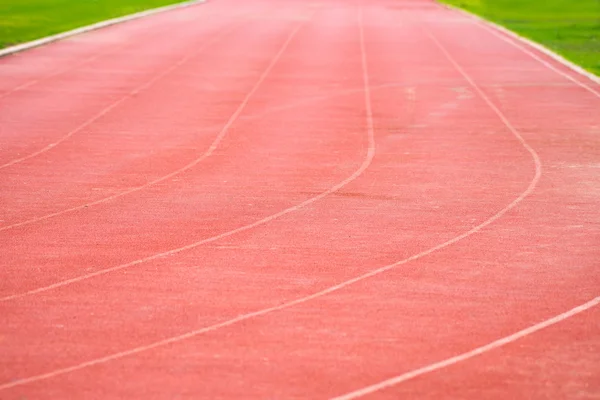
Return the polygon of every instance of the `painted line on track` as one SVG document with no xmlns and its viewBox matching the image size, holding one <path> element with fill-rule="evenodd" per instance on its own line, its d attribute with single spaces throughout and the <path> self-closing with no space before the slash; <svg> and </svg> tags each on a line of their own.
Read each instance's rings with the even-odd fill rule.
<svg viewBox="0 0 600 400">
<path fill-rule="evenodd" d="M 203 160 L 209 157 L 212 153 L 207 155 L 205 151 L 199 158 L 192 161 L 185 166 L 170 172 L 169 174 L 160 177 L 141 186 L 133 188 L 93 201 L 25 220 L 17 222 L 4 226 L 0 226 L 0 232 L 46 220 L 76 211 L 89 210 L 90 207 L 108 202 L 127 195 L 147 188 L 178 175 L 186 171 Z M 364 88 L 355 88 L 313 97 L 280 106 L 274 107 L 255 114 L 240 117 L 239 120 L 252 120 L 261 118 L 267 115 L 272 114 L 308 104 L 330 99 L 336 97 L 340 97 L 364 91 Z M 414 86 L 408 85 L 401 83 L 386 83 L 383 84 L 371 86 L 372 91 L 389 88 L 400 87 L 414 88 Z M 201 131 L 207 131 L 221 127 L 220 123 L 203 128 Z M 211 144 L 215 144 L 216 138 Z M 219 138 L 218 142 L 222 141 Z"/>
<path fill-rule="evenodd" d="M 0 385 L 0 390 L 22 385 L 62 375 L 82 369 L 178 342 L 240 322 L 305 303 L 315 299 L 337 291 L 351 285 L 428 255 L 460 241 L 478 232 L 500 218 L 509 211 L 514 208 L 533 191 L 541 175 L 541 164 L 537 154 L 525 141 L 501 112 L 489 100 L 474 82 L 469 77 L 468 81 L 473 83 L 478 92 L 497 114 L 510 131 L 529 152 L 534 160 L 535 168 L 535 175 L 525 191 L 509 204 L 486 220 L 466 232 L 429 249 L 421 252 L 392 264 L 387 265 L 350 279 L 307 296 L 301 297 L 275 306 L 244 314 L 222 322 L 149 344 L 65 368 L 7 383 Z M 332 193 L 360 175 L 370 164 L 375 152 L 375 146 L 372 114 L 367 114 L 367 123 L 370 145 L 367 158 L 359 170 L 343 182 L 314 198 L 301 204 L 307 204 Z M 365 101 L 367 105 L 367 112 L 371 111 L 369 80 L 362 11 L 359 11 L 359 32 L 362 63 L 365 88 Z"/>
<path fill-rule="evenodd" d="M 36 84 L 78 69 L 80 67 L 84 66 L 101 57 L 107 56 L 114 53 L 133 46 L 133 43 L 126 43 L 116 46 L 111 46 L 109 50 L 96 53 L 73 65 L 70 65 L 66 68 L 55 71 L 37 78 L 32 79 L 8 90 L 0 93 L 0 99 L 3 99 L 16 92 L 18 92 L 28 88 Z M 165 34 L 164 32 L 160 31 L 158 33 L 150 35 L 150 39 L 146 38 L 146 41 L 154 39 L 154 38 Z M 200 4 L 206 0 L 201 0 L 203 1 L 191 2 L 187 5 Z M 182 6 L 180 7 L 176 7 L 176 9 L 182 8 L 187 6 Z M 170 10 L 162 10 L 166 12 Z M 127 22 L 126 20 L 121 22 Z M 151 15 L 157 14 L 155 13 Z"/>
<path fill-rule="evenodd" d="M 149 344 L 106 356 L 65 368 L 59 369 L 46 373 L 0 384 L 0 391 L 51 378 L 125 357 L 181 341 L 208 332 L 224 327 L 255 317 L 302 303 L 320 295 L 316 294 L 311 296 L 299 299 L 277 306 L 242 315 L 224 322 Z M 359 19 L 361 57 L 365 98 L 366 122 L 366 130 L 368 138 L 368 147 L 366 155 L 360 167 L 350 176 L 341 182 L 322 193 L 297 205 L 265 219 L 263 221 L 267 222 L 317 201 L 337 191 L 357 178 L 369 167 L 375 155 L 375 141 L 371 99 L 369 85 L 370 81 L 367 66 L 367 60 L 364 39 L 364 33 L 362 23 L 362 18 Z"/>
<path fill-rule="evenodd" d="M 565 320 L 590 309 L 600 304 L 600 296 L 591 300 L 568 311 L 543 321 L 510 335 L 450 358 L 414 370 L 367 387 L 332 398 L 329 400 L 349 400 L 359 398 L 381 390 L 386 389 L 419 376 L 445 368 L 467 360 L 511 343 L 537 332 L 543 329 L 559 323 Z"/>
<path fill-rule="evenodd" d="M 156 8 L 103 21 L 64 32 L 17 45 L 6 48 L 0 50 L 0 57 L 3 57 L 27 50 L 84 33 L 114 25 L 170 11 L 204 3 L 207 0 L 192 0 L 184 2 Z"/>
<path fill-rule="evenodd" d="M 0 298 L 0 302 L 16 299 L 54 289 L 119 270 L 191 249 L 201 245 L 207 243 L 259 226 L 288 213 L 296 210 L 314 201 L 321 197 L 317 196 L 300 204 L 281 211 L 278 213 L 233 230 L 181 247 L 167 251 L 158 253 L 127 263 L 97 271 L 87 274 L 21 293 L 15 294 Z M 239 117 L 250 100 L 265 80 L 301 28 L 305 24 L 298 24 L 295 29 L 291 32 L 287 39 L 244 99 L 223 127 L 210 147 L 202 156 L 183 168 L 189 169 L 204 159 L 212 154 L 233 124 Z M 179 171 L 175 171 L 159 180 L 165 180 L 175 175 Z M 128 191 L 130 192 L 144 188 L 142 187 Z M 111 198 L 119 197 L 116 195 Z"/>
<path fill-rule="evenodd" d="M 560 70 L 530 50 L 525 47 L 525 45 L 530 47 L 538 51 L 586 78 L 600 85 L 600 77 L 596 76 L 544 46 L 520 35 L 506 28 L 467 11 L 447 4 L 442 4 L 448 9 L 465 16 L 470 19 L 478 22 L 477 25 L 489 32 L 496 37 L 517 48 L 551 70 L 576 84 L 599 98 L 600 98 L 600 91 L 599 91 L 576 79 L 572 76 Z M 514 40 L 521 41 L 524 45 L 521 45 Z"/>
<path fill-rule="evenodd" d="M 42 221 L 72 212 L 86 210 L 95 205 L 101 204 L 147 188 L 164 181 L 188 170 L 193 165 L 187 165 L 160 177 L 141 186 L 124 191 L 93 201 L 43 215 L 4 226 L 0 226 L 0 232 Z M 274 107 L 255 114 L 240 117 L 239 120 L 251 120 L 258 119 L 264 116 L 302 106 L 308 104 L 330 99 L 336 97 L 340 97 L 364 91 L 364 88 L 355 88 L 313 97 L 280 106 Z M 414 86 L 406 85 L 402 83 L 386 83 L 383 84 L 371 86 L 372 91 L 389 88 L 398 87 L 406 87 L 413 90 Z M 203 128 L 201 131 L 207 131 L 221 127 L 220 123 Z M 212 155 L 204 153 L 199 157 L 203 160 Z M 202 160 L 198 159 L 190 162 L 196 164 Z M 212 143 L 216 143 L 216 139 Z"/>
<path fill-rule="evenodd" d="M 135 192 L 143 190 L 176 176 L 188 170 L 212 155 L 222 140 L 223 136 L 217 135 L 208 149 L 200 156 L 184 166 L 172 171 L 165 175 L 148 182 L 143 185 L 120 192 L 114 194 L 97 200 L 54 212 L 0 227 L 0 232 L 46 220 L 76 211 L 89 210 L 90 207 L 108 202 Z M 363 92 L 365 88 L 357 88 L 337 92 L 332 94 L 323 95 L 310 98 L 284 105 L 271 108 L 255 114 L 244 116 L 240 116 L 239 120 L 247 121 L 261 118 L 268 115 L 302 106 L 308 104 L 361 92 Z M 371 86 L 371 90 L 383 89 L 402 86 L 402 84 L 393 83 Z M 215 125 L 203 128 L 202 131 L 206 131 L 221 128 L 222 124 L 215 124 Z"/>
<path fill-rule="evenodd" d="M 199 48 L 181 58 L 175 63 L 168 68 L 159 73 L 143 84 L 137 87 L 109 105 L 77 127 L 67 133 L 56 141 L 51 143 L 39 150 L 22 157 L 14 159 L 4 164 L 0 165 L 0 170 L 13 165 L 30 159 L 46 152 L 54 148 L 66 140 L 109 113 L 127 100 L 149 87 L 182 65 L 200 54 L 211 45 L 218 41 L 224 36 L 232 31 L 234 27 L 228 26 L 228 27 L 212 37 L 201 45 Z"/>
<path fill-rule="evenodd" d="M 523 338 L 592 308 L 600 304 L 600 296 L 593 299 L 570 310 L 530 326 L 512 334 L 460 354 L 393 377 L 382 381 L 333 398 L 330 400 L 349 400 L 359 398 L 396 385 L 419 376 L 445 368 L 488 352 Z M 426 32 L 429 37 L 452 65 L 503 121 L 536 160 L 536 178 L 539 179 L 541 172 L 541 165 L 535 152 L 512 126 L 504 115 L 492 102 L 483 91 L 457 62 L 443 45 L 431 32 Z M 533 190 L 534 185 L 527 189 Z"/>
<path fill-rule="evenodd" d="M 301 304 L 341 289 L 345 287 L 414 260 L 420 258 L 458 242 L 478 232 L 500 218 L 528 196 L 534 189 L 541 175 L 541 163 L 537 154 L 527 143 L 506 117 L 491 101 L 474 81 L 468 76 L 436 38 L 430 35 L 431 39 L 435 42 L 443 53 L 473 87 L 482 98 L 491 108 L 531 155 L 534 161 L 536 169 L 534 178 L 524 192 L 505 207 L 483 222 L 466 232 L 441 244 L 405 259 L 372 271 L 310 295 L 269 308 L 242 315 L 227 321 L 133 349 L 51 372 L 0 385 L 0 390 L 58 376 L 81 369 L 177 342 L 242 321 Z M 336 398 L 337 399 L 349 399 L 359 397 L 404 381 L 460 362 L 513 342 L 547 327 L 558 323 L 594 307 L 600 303 L 600 296 L 568 311 L 485 345 L 451 358 L 406 373 L 382 382 Z M 361 48 L 363 59 L 363 72 L 368 86 L 368 73 L 366 67 L 366 55 L 364 41 L 364 29 L 360 18 L 360 28 Z M 372 130 L 372 114 L 368 119 L 368 125 Z M 374 140 L 369 153 L 374 155 Z M 365 89 L 365 98 L 369 100 L 369 91 Z M 578 85 L 584 86 L 584 84 L 575 80 Z M 367 110 L 372 109 L 369 102 Z M 325 197 L 324 193 L 318 197 Z"/>
<path fill-rule="evenodd" d="M 0 99 L 3 99 L 16 92 L 21 91 L 34 85 L 45 80 L 59 76 L 67 72 L 72 71 L 89 63 L 96 59 L 122 49 L 126 48 L 129 45 L 124 45 L 122 46 L 118 46 L 116 50 L 114 48 L 109 51 L 95 54 L 74 65 L 70 65 L 69 67 L 51 73 L 38 78 L 33 79 L 23 83 L 7 91 L 0 93 Z"/>
</svg>

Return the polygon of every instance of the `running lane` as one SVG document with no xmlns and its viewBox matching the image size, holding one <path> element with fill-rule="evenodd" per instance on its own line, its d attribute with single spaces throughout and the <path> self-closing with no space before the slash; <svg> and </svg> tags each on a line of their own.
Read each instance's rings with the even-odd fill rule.
<svg viewBox="0 0 600 400">
<path fill-rule="evenodd" d="M 0 232 L 4 250 L 1 312 L 6 321 L 1 331 L 1 398 L 346 398 L 594 398 L 600 394 L 598 309 L 593 307 L 600 281 L 598 270 L 600 233 L 599 172 L 600 88 L 580 78 L 567 79 L 561 66 L 543 63 L 468 18 L 428 1 L 373 1 L 360 5 L 339 1 L 275 1 L 211 2 L 214 43 L 128 102 L 52 150 L 1 170 L 21 182 L 46 169 L 43 159 L 68 169 L 79 179 L 38 177 L 32 190 L 5 191 L 12 223 L 30 221 Z M 107 194 L 86 194 L 92 184 L 121 194 L 123 187 L 109 186 L 121 178 L 140 179 L 144 173 L 154 173 L 148 184 L 124 185 L 137 190 L 95 204 Z M 174 130 L 141 122 L 159 109 Z M 205 42 L 181 21 L 194 20 L 193 13 L 172 20 L 195 41 Z M 52 188 L 73 192 L 72 202 L 53 208 L 64 196 Z M 127 160 L 136 147 L 143 165 Z M 544 320 L 558 323 L 537 332 L 536 325 Z M 575 315 L 563 313 L 585 303 Z M 521 338 L 510 335 L 531 327 Z M 56 82 L 55 95 L 66 89 Z M 186 102 L 176 102 L 180 90 Z"/>
</svg>

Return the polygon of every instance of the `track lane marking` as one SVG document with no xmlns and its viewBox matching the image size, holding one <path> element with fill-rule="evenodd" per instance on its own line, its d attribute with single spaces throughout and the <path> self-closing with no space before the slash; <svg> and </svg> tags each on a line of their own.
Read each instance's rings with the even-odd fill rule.
<svg viewBox="0 0 600 400">
<path fill-rule="evenodd" d="M 408 372 L 386 380 L 337 397 L 332 398 L 329 400 L 349 400 L 359 398 L 390 387 L 428 373 L 443 369 L 506 345 L 510 344 L 522 338 L 530 335 L 588 310 L 600 304 L 600 296 L 593 299 L 570 310 L 507 336 L 471 350 L 435 363 Z"/>
<path fill-rule="evenodd" d="M 498 219 L 515 207 L 533 191 L 541 175 L 541 163 L 537 154 L 526 142 L 502 113 L 485 95 L 477 85 L 476 90 L 520 142 L 533 158 L 536 169 L 534 177 L 524 192 L 509 204 L 486 220 L 466 232 L 436 246 L 390 265 L 385 266 L 315 293 L 272 307 L 241 315 L 235 318 L 216 324 L 150 344 L 100 358 L 66 368 L 0 385 L 0 390 L 58 376 L 71 372 L 177 342 L 211 331 L 235 324 L 239 322 L 304 303 L 314 299 L 339 290 L 360 281 L 422 257 L 449 246 L 478 232 Z M 497 347 L 532 333 L 596 306 L 600 301 L 598 297 L 569 311 L 527 328 L 514 334 L 481 347 L 470 352 L 454 357 L 465 359 L 489 350 L 493 346 Z M 366 58 L 364 42 L 364 29 L 362 23 L 362 13 L 359 18 L 360 24 L 361 51 L 363 52 L 363 69 Z M 435 365 L 440 365 L 436 369 L 442 368 L 448 360 L 422 368 L 422 375 Z M 471 79 L 467 78 L 468 82 L 476 85 Z M 464 72 L 454 61 L 453 63 L 457 67 Z M 368 98 L 367 91 L 365 89 L 365 97 Z M 439 44 L 436 38 L 431 38 Z"/>
<path fill-rule="evenodd" d="M 600 92 L 596 90 L 563 71 L 559 70 L 551 64 L 523 46 L 520 45 L 515 42 L 507 37 L 502 35 L 493 29 L 483 25 L 477 24 L 495 36 L 519 49 L 526 54 L 533 58 L 544 66 L 586 90 L 600 99 Z"/>
<path fill-rule="evenodd" d="M 189 164 L 158 178 L 138 187 L 132 188 L 122 192 L 118 192 L 110 196 L 93 201 L 43 215 L 4 226 L 0 226 L 0 232 L 42 221 L 72 212 L 88 209 L 89 207 L 107 202 L 152 186 L 182 173 L 210 156 L 204 154 L 199 157 L 203 160 L 192 161 L 193 165 Z M 339 97 L 363 91 L 363 88 L 357 88 L 324 95 L 316 96 L 296 102 L 276 107 L 254 114 L 240 117 L 239 120 L 253 120 L 271 114 L 312 103 L 330 99 L 335 97 Z M 407 90 L 414 91 L 416 87 L 400 83 L 389 83 L 371 86 L 371 90 L 376 90 L 395 87 L 407 87 Z M 205 131 L 220 127 L 219 123 L 200 130 Z"/>
<path fill-rule="evenodd" d="M 41 149 L 22 157 L 17 158 L 0 165 L 0 170 L 32 158 L 44 153 L 50 150 L 106 115 L 130 98 L 151 86 L 158 81 L 191 59 L 196 57 L 211 45 L 215 43 L 235 28 L 235 23 L 234 26 L 229 26 L 218 33 L 202 44 L 199 48 L 179 59 L 177 62 L 153 77 L 148 81 L 134 89 L 118 99 L 84 122 L 57 140 L 47 145 Z"/>
<path fill-rule="evenodd" d="M 190 0 L 164 6 L 152 8 L 134 13 L 120 16 L 96 22 L 88 25 L 77 27 L 73 29 L 55 34 L 5 48 L 0 49 L 0 57 L 12 55 L 37 47 L 49 44 L 53 42 L 65 39 L 96 30 L 142 18 L 199 4 L 205 2 L 205 0 Z"/>
<path fill-rule="evenodd" d="M 96 53 L 86 58 L 80 62 L 39 77 L 30 80 L 5 91 L 0 94 L 0 100 L 16 92 L 21 91 L 34 85 L 60 75 L 77 70 L 80 67 L 84 66 L 101 57 L 107 56 L 130 47 L 135 47 L 135 44 L 130 43 L 126 43 L 118 46 L 112 46 L 109 50 Z M 200 0 L 196 2 L 183 3 L 185 8 L 194 5 L 203 4 L 205 0 Z M 179 8 L 166 9 L 161 12 L 147 15 L 148 16 L 153 16 L 165 12 L 178 10 Z M 162 31 L 155 35 L 151 35 L 151 39 L 167 33 Z M 129 22 L 139 18 L 127 20 L 122 22 Z M 97 72 L 106 72 L 102 69 L 98 69 Z M 80 34 L 86 33 L 92 31 L 85 31 Z M 146 38 L 143 40 L 147 41 L 150 39 Z M 70 35 L 64 39 L 72 37 Z M 109 27 L 116 24 L 108 25 Z M 5 56 L 12 55 L 14 54 L 8 54 Z"/>
<path fill-rule="evenodd" d="M 467 360 L 516 341 L 524 337 L 561 322 L 571 317 L 597 306 L 600 302 L 600 296 L 593 299 L 570 310 L 528 327 L 512 334 L 460 354 L 393 377 L 382 381 L 333 398 L 330 400 L 349 400 L 359 398 L 396 385 L 419 376 L 445 368 Z M 541 171 L 541 165 L 536 152 L 529 146 L 504 115 L 492 102 L 484 92 L 441 43 L 431 32 L 427 31 L 427 35 L 449 62 L 463 77 L 479 95 L 502 120 L 524 146 L 532 155 L 536 161 L 536 177 L 539 181 Z M 533 190 L 534 186 L 530 185 L 529 189 Z M 532 183 L 537 183 L 536 179 Z"/>
<path fill-rule="evenodd" d="M 600 99 L 600 92 L 563 71 L 560 70 L 524 46 L 514 40 L 518 40 L 542 53 L 593 82 L 598 83 L 600 78 L 596 77 L 582 68 L 550 50 L 540 44 L 530 40 L 510 30 L 476 15 L 461 9 L 447 5 L 443 5 L 447 8 L 472 20 L 476 21 L 476 25 L 485 30 L 494 36 L 520 50 L 534 59 L 549 69 L 586 90 Z"/>
<path fill-rule="evenodd" d="M 58 211 L 37 217 L 3 226 L 0 226 L 0 232 L 42 221 L 72 212 L 89 209 L 89 207 L 107 202 L 147 188 L 176 176 L 190 169 L 212 155 L 224 137 L 217 136 L 206 151 L 200 157 L 193 160 L 184 166 L 173 171 L 168 174 L 147 182 L 146 184 L 113 194 L 113 195 Z M 267 115 L 290 109 L 308 104 L 330 99 L 336 97 L 340 97 L 356 93 L 363 92 L 364 88 L 356 88 L 325 95 L 317 96 L 289 104 L 275 107 L 255 114 L 244 116 L 240 116 L 238 120 L 251 120 L 258 119 Z M 378 89 L 404 86 L 396 83 L 390 83 L 373 86 L 372 89 Z M 206 131 L 221 127 L 223 124 L 216 124 L 200 130 Z"/>
<path fill-rule="evenodd" d="M 54 370 L 50 372 L 0 384 L 0 391 L 51 378 L 100 364 L 160 347 L 194 337 L 200 334 L 212 331 L 258 316 L 305 302 L 309 299 L 321 296 L 316 294 L 285 303 L 281 305 L 238 316 L 238 317 L 223 322 L 149 344 L 113 354 L 68 367 Z M 369 80 L 362 22 L 362 16 L 359 20 L 361 63 L 363 70 L 363 80 L 365 97 L 366 127 L 368 138 L 368 148 L 364 159 L 361 165 L 351 176 L 324 192 L 295 206 L 269 217 L 264 221 L 271 220 L 301 208 L 333 193 L 357 178 L 369 167 L 375 155 L 375 145 L 374 128 Z"/>
<path fill-rule="evenodd" d="M 322 193 L 320 196 L 314 197 L 294 206 L 242 227 L 174 249 L 158 253 L 126 263 L 96 271 L 52 284 L 27 291 L 7 296 L 0 298 L 0 302 L 12 300 L 54 289 L 126 268 L 191 249 L 201 245 L 207 243 L 247 230 L 266 223 L 305 206 L 327 195 Z M 189 164 L 189 168 L 210 155 L 217 148 L 218 144 L 241 114 L 252 97 L 266 79 L 305 22 L 297 25 L 289 35 L 284 43 L 247 95 L 223 127 L 216 139 L 207 151 L 204 156 Z M 175 173 L 172 173 L 166 177 L 172 177 Z M 329 193 L 329 191 L 323 193 Z"/>
</svg>

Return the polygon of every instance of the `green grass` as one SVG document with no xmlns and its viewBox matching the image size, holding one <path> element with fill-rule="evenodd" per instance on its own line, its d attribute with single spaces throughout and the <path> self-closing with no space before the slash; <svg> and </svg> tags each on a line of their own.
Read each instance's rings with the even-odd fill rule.
<svg viewBox="0 0 600 400">
<path fill-rule="evenodd" d="M 599 76 L 600 74 L 600 0 L 440 0 L 446 3 L 463 8 L 506 27 L 551 49 Z"/>
<path fill-rule="evenodd" d="M 181 2 L 183 0 L 0 0 L 0 48 L 36 39 L 104 20 L 170 4 Z"/>
</svg>

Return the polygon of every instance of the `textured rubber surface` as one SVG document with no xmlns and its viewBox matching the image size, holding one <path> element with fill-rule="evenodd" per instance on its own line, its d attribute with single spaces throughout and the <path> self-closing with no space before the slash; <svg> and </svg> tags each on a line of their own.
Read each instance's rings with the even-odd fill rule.
<svg viewBox="0 0 600 400">
<path fill-rule="evenodd" d="M 336 398 L 593 398 L 600 395 L 600 312 L 597 307 L 600 282 L 600 98 L 598 85 L 574 74 L 568 79 L 469 18 L 426 0 L 322 1 L 217 0 L 96 31 L 0 59 L 0 316 L 0 399 Z M 537 52 L 536 56 L 568 75 L 572 72 Z"/>
</svg>

